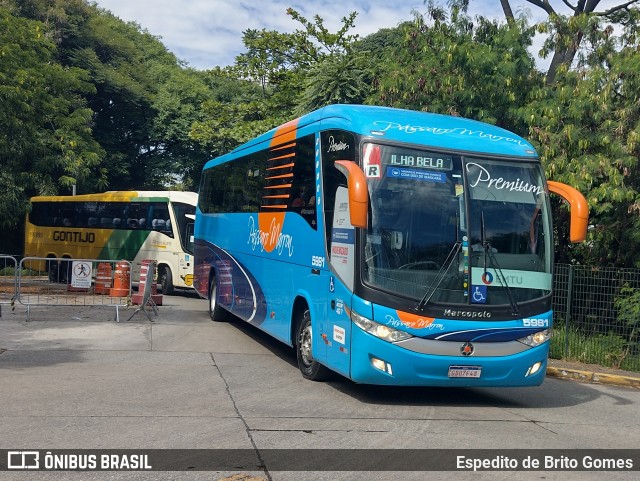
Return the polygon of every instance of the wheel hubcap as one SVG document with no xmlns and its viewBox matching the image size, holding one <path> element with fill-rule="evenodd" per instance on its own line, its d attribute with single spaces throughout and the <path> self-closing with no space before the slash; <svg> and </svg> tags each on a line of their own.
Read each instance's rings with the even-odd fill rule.
<svg viewBox="0 0 640 481">
<path fill-rule="evenodd" d="M 212 313 L 215 309 L 216 305 L 216 288 L 217 287 L 213 286 L 210 293 L 210 309 Z"/>
<path fill-rule="evenodd" d="M 300 352 L 303 362 L 307 365 L 311 365 L 313 360 L 312 353 L 312 337 L 311 326 L 307 325 L 302 332 L 300 338 Z"/>
</svg>

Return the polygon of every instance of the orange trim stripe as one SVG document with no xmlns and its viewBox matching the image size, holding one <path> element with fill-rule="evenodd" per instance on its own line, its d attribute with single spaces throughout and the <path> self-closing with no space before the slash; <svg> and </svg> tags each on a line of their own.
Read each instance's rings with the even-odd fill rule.
<svg viewBox="0 0 640 481">
<path fill-rule="evenodd" d="M 293 153 L 289 153 L 291 154 L 286 154 L 281 156 L 269 158 L 269 161 L 274 161 L 283 159 L 288 158 L 294 157 L 296 155 Z"/>
<path fill-rule="evenodd" d="M 263 196 L 263 199 L 277 199 L 275 198 L 284 199 L 288 199 L 290 196 L 290 194 L 286 194 L 282 195 L 275 195 Z"/>
<path fill-rule="evenodd" d="M 274 147 L 271 147 L 270 150 L 273 151 L 283 150 L 287 148 L 295 147 L 297 145 L 296 142 L 293 142 L 293 143 L 282 145 Z"/>
<path fill-rule="evenodd" d="M 262 208 L 267 208 L 282 209 L 286 209 L 287 207 L 287 205 L 262 205 Z"/>
<path fill-rule="evenodd" d="M 277 166 L 265 169 L 268 171 L 282 169 L 289 168 L 294 166 L 294 163 L 290 163 L 285 165 Z"/>
<path fill-rule="evenodd" d="M 292 184 L 280 184 L 282 185 L 266 186 L 263 188 L 267 189 L 280 189 L 291 188 L 292 186 Z"/>
<path fill-rule="evenodd" d="M 293 174 L 291 173 L 287 174 L 285 174 L 277 176 L 267 177 L 265 177 L 265 180 L 277 179 L 282 178 L 289 178 L 293 177 Z"/>
<path fill-rule="evenodd" d="M 297 129 L 297 125 L 299 121 L 299 118 L 288 122 L 279 127 L 275 132 L 273 138 L 272 138 L 269 146 L 273 148 L 278 147 L 285 143 L 290 143 L 295 142 L 296 138 Z"/>
</svg>

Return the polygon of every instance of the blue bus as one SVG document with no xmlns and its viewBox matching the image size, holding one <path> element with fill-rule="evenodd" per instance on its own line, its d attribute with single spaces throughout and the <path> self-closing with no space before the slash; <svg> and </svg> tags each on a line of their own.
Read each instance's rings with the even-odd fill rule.
<svg viewBox="0 0 640 481">
<path fill-rule="evenodd" d="M 463 118 L 374 106 L 332 105 L 302 116 L 256 138 L 204 166 L 196 212 L 194 285 L 208 300 L 212 320 L 226 320 L 230 313 L 295 348 L 300 371 L 306 379 L 321 380 L 336 372 L 358 383 L 424 386 L 538 386 L 544 380 L 552 325 L 551 297 L 554 242 L 548 193 L 559 193 L 571 206 L 570 240 L 577 243 L 585 238 L 589 212 L 584 197 L 570 186 L 545 180 L 538 156 L 528 141 L 503 129 Z"/>
</svg>

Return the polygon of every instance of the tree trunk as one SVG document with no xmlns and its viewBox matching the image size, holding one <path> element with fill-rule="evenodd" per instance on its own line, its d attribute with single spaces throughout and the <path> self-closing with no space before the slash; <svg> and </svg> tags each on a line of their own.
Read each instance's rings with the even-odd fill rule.
<svg viewBox="0 0 640 481">
<path fill-rule="evenodd" d="M 515 22 L 515 18 L 512 10 L 509 3 L 509 0 L 500 0 L 501 5 L 506 18 L 508 24 L 511 25 Z"/>
</svg>

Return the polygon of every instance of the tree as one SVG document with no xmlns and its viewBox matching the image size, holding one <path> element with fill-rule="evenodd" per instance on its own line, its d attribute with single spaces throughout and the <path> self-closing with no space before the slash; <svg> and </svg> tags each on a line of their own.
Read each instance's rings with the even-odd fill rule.
<svg viewBox="0 0 640 481">
<path fill-rule="evenodd" d="M 234 69 L 222 69 L 218 68 L 208 72 L 206 81 L 211 91 L 209 98 L 202 105 L 203 119 L 193 123 L 189 136 L 193 140 L 199 143 L 211 158 L 225 154 L 239 145 L 289 119 L 287 110 L 274 110 L 274 106 L 262 93 L 262 87 L 254 82 L 236 78 Z"/>
<path fill-rule="evenodd" d="M 324 25 L 324 20 L 316 14 L 311 22 L 292 9 L 288 9 L 287 14 L 302 25 L 303 29 L 290 33 L 262 30 L 248 30 L 243 33 L 243 40 L 247 51 L 237 57 L 235 65 L 227 69 L 217 69 L 208 73 L 210 82 L 213 87 L 212 98 L 203 104 L 205 119 L 194 123 L 189 137 L 201 144 L 212 156 L 221 155 L 256 136 L 310 110 L 335 102 L 362 102 L 371 87 L 365 82 L 367 65 L 362 52 L 354 53 L 352 49 L 358 37 L 347 33 L 354 25 L 355 12 L 342 19 L 343 26 L 335 33 L 329 32 Z M 222 94 L 232 91 L 232 96 Z"/>
<path fill-rule="evenodd" d="M 342 18 L 342 27 L 333 34 L 324 25 L 324 19 L 316 14 L 311 21 L 290 7 L 286 13 L 303 27 L 290 34 L 264 30 L 260 31 L 252 30 L 245 31 L 243 39 L 248 52 L 237 56 L 235 69 L 239 78 L 255 81 L 261 85 L 264 98 L 268 99 L 282 111 L 288 111 L 293 115 L 300 115 L 329 103 L 348 102 L 361 102 L 369 91 L 367 83 L 367 63 L 362 53 L 356 53 L 353 48 L 359 37 L 348 33 L 353 27 L 357 13 L 353 12 Z"/>
<path fill-rule="evenodd" d="M 529 104 L 522 109 L 523 118 L 529 125 L 530 138 L 537 146 L 549 177 L 572 185 L 585 194 L 589 203 L 592 228 L 589 235 L 589 243 L 574 249 L 582 262 L 613 265 L 624 267 L 640 267 L 638 249 L 640 222 L 640 176 L 638 172 L 638 162 L 640 158 L 640 44 L 636 21 L 629 24 L 619 37 L 614 35 L 612 29 L 600 28 L 598 19 L 592 18 L 594 23 L 584 38 L 586 54 L 581 68 L 572 70 L 562 69 L 558 71 L 555 88 L 541 87 L 534 90 Z"/>
<path fill-rule="evenodd" d="M 367 101 L 410 109 L 419 109 L 440 113 L 458 115 L 500 125 L 524 133 L 526 127 L 518 118 L 517 107 L 526 103 L 527 92 L 541 81 L 534 68 L 534 61 L 528 51 L 534 32 L 522 19 L 510 25 L 502 25 L 496 21 L 480 17 L 473 21 L 461 10 L 454 8 L 450 16 L 445 9 L 430 3 L 426 15 L 415 13 L 413 22 L 404 22 L 398 29 L 401 41 L 387 39 L 390 47 L 380 55 L 375 79 L 376 91 Z"/>
<path fill-rule="evenodd" d="M 303 114 L 330 104 L 362 104 L 373 91 L 371 83 L 373 72 L 367 52 L 354 52 L 349 54 L 333 54 L 311 68 L 305 81 L 305 88 L 298 103 L 297 112 Z"/>
<path fill-rule="evenodd" d="M 604 20 L 618 24 L 632 22 L 634 17 L 632 7 L 640 4 L 640 0 L 627 0 L 613 6 L 597 11 L 602 0 L 578 0 L 574 3 L 568 0 L 563 0 L 561 4 L 571 12 L 570 18 L 559 13 L 549 0 L 525 0 L 530 4 L 543 10 L 548 16 L 547 22 L 540 26 L 540 31 L 548 34 L 544 49 L 545 55 L 553 52 L 552 60 L 546 75 L 546 84 L 554 84 L 559 70 L 562 67 L 566 69 L 570 68 L 581 46 L 587 30 L 593 24 L 588 20 L 595 16 L 599 21 Z M 500 0 L 505 16 L 510 23 L 516 21 L 508 0 Z M 461 0 L 467 4 L 468 0 Z"/>
<path fill-rule="evenodd" d="M 28 206 L 28 197 L 37 194 L 55 194 L 60 187 L 68 188 L 88 178 L 105 153 L 92 136 L 92 124 L 91 111 L 83 97 L 94 92 L 87 72 L 78 68 L 65 68 L 55 62 L 56 46 L 48 37 L 46 26 L 39 22 L 17 17 L 0 7 L 0 42 L 2 53 L 0 68 L 0 178 L 0 224 L 3 228 L 14 227 L 21 221 Z"/>
<path fill-rule="evenodd" d="M 116 189 L 165 188 L 184 181 L 184 171 L 191 161 L 201 164 L 205 155 L 188 137 L 188 126 L 199 118 L 197 109 L 206 96 L 207 87 L 199 74 L 185 69 L 158 39 L 132 22 L 124 22 L 85 0 L 0 0 L 12 4 L 15 12 L 22 16 L 42 21 L 46 27 L 47 34 L 57 46 L 55 61 L 66 67 L 79 68 L 87 72 L 94 89 L 85 95 L 88 107 L 93 111 L 94 137 L 104 150 L 103 160 L 84 181 L 78 184 L 78 192 L 93 192 L 97 190 Z M 181 87 L 182 82 L 191 86 L 191 91 Z M 194 186 L 189 179 L 185 185 Z"/>
</svg>

